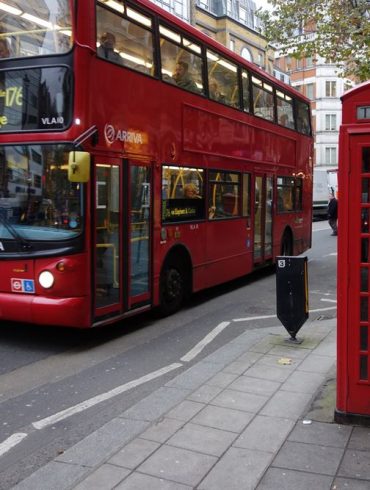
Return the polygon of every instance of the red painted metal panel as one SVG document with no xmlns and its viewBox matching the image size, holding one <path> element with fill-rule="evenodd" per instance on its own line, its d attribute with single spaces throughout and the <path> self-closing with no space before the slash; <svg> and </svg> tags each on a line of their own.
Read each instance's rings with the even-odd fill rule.
<svg viewBox="0 0 370 490">
<path fill-rule="evenodd" d="M 370 83 L 368 82 L 347 93 L 343 98 L 343 121 L 340 133 L 340 155 L 338 181 L 339 194 L 338 245 L 338 323 L 337 350 L 338 363 L 337 374 L 337 415 L 370 417 L 370 318 L 369 314 L 370 294 L 370 230 L 369 226 L 370 206 L 370 121 L 357 119 L 359 104 L 370 106 Z"/>
</svg>

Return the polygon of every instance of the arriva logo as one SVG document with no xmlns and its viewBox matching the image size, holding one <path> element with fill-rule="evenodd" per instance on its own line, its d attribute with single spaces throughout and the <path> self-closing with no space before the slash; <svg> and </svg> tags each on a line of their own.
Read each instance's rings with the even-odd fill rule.
<svg viewBox="0 0 370 490">
<path fill-rule="evenodd" d="M 125 142 L 139 144 L 143 144 L 142 133 L 138 132 L 123 130 L 115 130 L 114 126 L 110 125 L 111 124 L 106 124 L 104 128 L 104 134 L 107 144 L 111 144 L 118 140 L 122 142 Z"/>
</svg>

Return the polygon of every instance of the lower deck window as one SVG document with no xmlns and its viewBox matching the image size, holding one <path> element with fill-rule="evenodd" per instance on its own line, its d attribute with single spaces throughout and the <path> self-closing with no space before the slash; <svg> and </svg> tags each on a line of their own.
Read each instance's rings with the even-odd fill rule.
<svg viewBox="0 0 370 490">
<path fill-rule="evenodd" d="M 204 182 L 204 173 L 203 169 L 172 166 L 163 166 L 162 171 L 162 222 L 167 223 L 182 221 L 197 220 L 204 219 L 205 215 Z"/>
<path fill-rule="evenodd" d="M 240 201 L 239 197 L 240 193 L 240 175 L 236 173 L 216 171 L 210 171 L 209 176 L 209 194 L 208 198 L 209 202 L 209 208 L 208 215 L 209 219 L 232 218 L 240 215 Z"/>
<path fill-rule="evenodd" d="M 277 206 L 278 212 L 285 212 L 302 211 L 303 182 L 302 178 L 286 177 L 277 177 L 277 191 L 278 201 Z"/>
</svg>

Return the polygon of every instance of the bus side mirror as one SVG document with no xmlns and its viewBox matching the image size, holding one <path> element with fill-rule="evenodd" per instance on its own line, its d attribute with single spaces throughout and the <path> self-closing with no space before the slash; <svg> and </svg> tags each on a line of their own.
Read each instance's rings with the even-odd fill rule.
<svg viewBox="0 0 370 490">
<path fill-rule="evenodd" d="M 72 151 L 69 153 L 68 170 L 68 178 L 70 182 L 74 182 L 83 183 L 88 182 L 90 178 L 90 155 L 88 152 L 76 151 Z"/>
</svg>

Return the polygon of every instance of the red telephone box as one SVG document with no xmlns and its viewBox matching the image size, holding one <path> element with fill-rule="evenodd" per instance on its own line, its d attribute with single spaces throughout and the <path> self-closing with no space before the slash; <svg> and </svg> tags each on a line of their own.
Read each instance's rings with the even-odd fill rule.
<svg viewBox="0 0 370 490">
<path fill-rule="evenodd" d="M 370 82 L 366 82 L 345 93 L 342 99 L 342 123 L 340 131 L 339 148 L 338 186 L 339 190 L 338 207 L 339 212 L 338 227 L 338 292 L 337 383 L 337 403 L 335 415 L 336 422 L 352 422 L 370 424 Z"/>
</svg>

